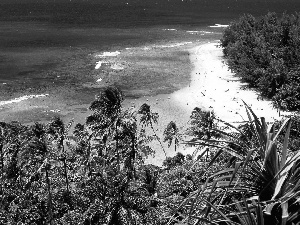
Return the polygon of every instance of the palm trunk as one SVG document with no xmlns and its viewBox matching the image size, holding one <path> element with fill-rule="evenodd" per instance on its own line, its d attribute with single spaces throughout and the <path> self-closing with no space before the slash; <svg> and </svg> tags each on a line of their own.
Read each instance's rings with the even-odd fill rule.
<svg viewBox="0 0 300 225">
<path fill-rule="evenodd" d="M 51 186 L 49 177 L 48 168 L 46 168 L 46 179 L 48 190 L 48 201 L 49 211 L 49 215 L 50 225 L 54 225 L 53 216 L 53 208 L 52 201 Z"/>
<path fill-rule="evenodd" d="M 61 139 L 60 144 L 62 148 L 63 154 L 63 160 L 64 168 L 64 172 L 66 183 L 67 194 L 68 192 L 69 194 L 69 183 L 67 169 L 66 154 L 65 155 L 64 142 L 63 144 L 64 140 L 64 138 L 62 135 Z"/>
<path fill-rule="evenodd" d="M 207 155 L 206 153 L 206 160 L 205 160 L 207 163 L 208 159 L 208 148 L 206 151 Z"/>
<path fill-rule="evenodd" d="M 135 159 L 136 155 L 135 148 L 135 134 L 133 134 L 132 137 L 132 147 L 131 145 L 132 151 L 131 149 L 132 153 L 131 152 L 132 159 L 131 166 L 132 168 L 131 167 L 133 174 L 134 179 L 136 177 L 135 168 L 134 163 L 135 165 Z"/>
<path fill-rule="evenodd" d="M 118 146 L 119 142 L 118 144 L 118 118 L 116 122 L 116 128 L 115 126 L 116 132 L 116 145 L 117 159 L 118 168 L 120 171 L 120 158 Z"/>
<path fill-rule="evenodd" d="M 66 186 L 67 192 L 68 194 L 70 190 L 69 189 L 69 182 L 68 178 L 67 169 L 66 159 L 64 156 L 64 162 L 63 160 L 64 166 L 64 170 L 66 182 Z"/>
<path fill-rule="evenodd" d="M 88 172 L 88 176 L 90 176 L 91 172 L 90 158 L 91 146 L 91 142 L 93 135 L 91 134 L 88 139 L 88 146 L 86 156 L 87 164 Z"/>
<path fill-rule="evenodd" d="M 165 150 L 161 142 L 159 137 L 157 136 L 152 123 L 150 120 L 150 125 L 152 130 L 154 134 L 154 135 L 159 143 L 164 153 L 166 158 L 167 158 L 167 155 Z"/>
<path fill-rule="evenodd" d="M 4 159 L 3 148 L 3 144 L 0 145 L 1 163 L 1 179 L 0 192 L 2 197 L 1 200 L 1 205 L 2 207 L 4 192 L 3 194 L 4 190 L 4 170 L 3 172 L 4 168 L 4 161 L 3 157 Z"/>
</svg>

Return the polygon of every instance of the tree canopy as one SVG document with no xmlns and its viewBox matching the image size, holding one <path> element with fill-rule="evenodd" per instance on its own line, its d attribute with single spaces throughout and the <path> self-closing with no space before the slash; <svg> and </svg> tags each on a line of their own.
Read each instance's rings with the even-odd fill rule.
<svg viewBox="0 0 300 225">
<path fill-rule="evenodd" d="M 225 30 L 221 41 L 221 45 L 224 49 L 224 53 L 230 68 L 243 80 L 248 83 L 250 87 L 258 88 L 262 96 L 272 99 L 275 106 L 282 109 L 289 110 L 300 110 L 300 78 L 299 74 L 300 68 L 300 40 L 299 36 L 300 28 L 300 18 L 298 13 L 292 14 L 284 14 L 280 17 L 275 13 L 268 13 L 267 15 L 257 18 L 248 14 L 243 16 L 236 21 L 232 22 L 229 27 Z"/>
</svg>

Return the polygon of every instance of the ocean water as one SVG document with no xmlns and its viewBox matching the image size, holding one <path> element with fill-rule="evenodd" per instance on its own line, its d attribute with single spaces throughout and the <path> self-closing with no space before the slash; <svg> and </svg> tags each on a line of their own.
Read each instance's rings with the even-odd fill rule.
<svg viewBox="0 0 300 225">
<path fill-rule="evenodd" d="M 2 119 L 30 121 L 38 118 L 42 120 L 49 117 L 40 117 L 42 113 L 48 112 L 46 116 L 52 116 L 51 112 L 60 112 L 58 108 L 89 103 L 94 97 L 105 85 L 101 83 L 106 79 L 107 84 L 116 84 L 130 97 L 135 97 L 171 92 L 188 84 L 188 68 L 187 64 L 188 58 L 184 50 L 170 50 L 179 47 L 221 38 L 223 28 L 215 28 L 209 27 L 218 24 L 226 25 L 244 13 L 251 13 L 258 16 L 270 11 L 283 12 L 292 12 L 300 10 L 300 4 L 295 0 L 284 1 L 280 0 L 208 0 L 172 1 L 164 0 L 156 1 L 150 0 L 142 1 L 95 1 L 89 4 L 77 2 L 73 3 L 22 3 L 0 4 L 0 104 L 0 114 Z M 180 65 L 187 70 L 186 77 L 180 78 L 169 78 L 170 71 L 167 66 L 171 67 Z M 121 51 L 120 61 L 113 60 L 98 56 L 104 53 L 109 53 Z M 30 104 L 14 106 L 20 99 L 26 101 L 31 100 Z M 125 67 L 132 69 L 127 72 L 132 74 L 126 74 Z M 139 73 L 144 73 L 148 76 L 140 76 Z M 31 114 L 23 115 L 30 110 Z M 33 96 L 48 96 L 43 98 Z M 27 98 L 21 96 L 32 96 Z M 116 55 L 110 57 L 120 57 Z"/>
</svg>

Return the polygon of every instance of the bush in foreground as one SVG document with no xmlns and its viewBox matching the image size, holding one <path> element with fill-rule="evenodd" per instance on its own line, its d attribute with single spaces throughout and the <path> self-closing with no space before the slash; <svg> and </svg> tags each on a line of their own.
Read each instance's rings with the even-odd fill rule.
<svg viewBox="0 0 300 225">
<path fill-rule="evenodd" d="M 299 171 L 300 161 L 298 129 L 300 120 L 296 116 L 277 123 L 268 128 L 263 118 L 259 120 L 247 105 L 249 117 L 243 126 L 237 127 L 227 124 L 227 129 L 221 128 L 222 121 L 218 121 L 212 112 L 206 112 L 196 107 L 191 116 L 191 128 L 187 130 L 192 139 L 183 143 L 196 148 L 202 154 L 185 155 L 178 153 L 173 157 L 166 158 L 163 168 L 144 164 L 144 158 L 155 153 L 151 146 L 151 141 L 159 142 L 151 115 L 158 121 L 158 114 L 152 113 L 149 106 L 144 104 L 141 110 L 123 110 L 122 105 L 122 94 L 117 88 L 107 88 L 91 105 L 92 115 L 88 117 L 86 123 L 74 125 L 73 135 L 69 132 L 73 123 L 66 124 L 57 117 L 47 124 L 37 124 L 26 126 L 16 122 L 0 123 L 0 169 L 1 175 L 0 195 L 1 199 L 0 210 L 0 224 L 79 224 L 88 225 L 105 224 L 109 225 L 130 224 L 256 224 L 292 224 L 300 221 L 299 212 Z M 172 121 L 166 129 L 165 136 L 169 146 L 175 139 L 177 147 L 180 142 L 180 130 Z M 288 145 L 290 137 L 292 137 L 292 144 Z"/>
</svg>

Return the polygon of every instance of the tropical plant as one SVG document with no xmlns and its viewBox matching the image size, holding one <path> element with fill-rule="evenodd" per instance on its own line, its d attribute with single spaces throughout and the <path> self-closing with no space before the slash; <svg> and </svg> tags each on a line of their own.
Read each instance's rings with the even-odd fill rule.
<svg viewBox="0 0 300 225">
<path fill-rule="evenodd" d="M 174 145 L 174 149 L 176 153 L 176 148 L 177 148 L 181 139 L 181 134 L 180 134 L 176 124 L 175 122 L 171 121 L 167 126 L 165 130 L 164 131 L 164 142 L 168 142 L 168 147 L 170 147 L 173 141 Z"/>
<path fill-rule="evenodd" d="M 299 117 L 295 115 L 268 126 L 263 118 L 258 118 L 249 106 L 245 104 L 249 120 L 237 127 L 216 118 L 212 112 L 207 112 L 197 108 L 192 112 L 191 123 L 192 127 L 187 131 L 192 137 L 185 144 L 202 148 L 201 158 L 206 152 L 211 156 L 206 160 L 200 160 L 194 155 L 184 155 L 179 152 L 173 157 L 167 157 L 162 168 L 144 164 L 145 157 L 153 153 L 150 142 L 157 139 L 154 128 L 149 121 L 152 112 L 148 106 L 138 111 L 121 109 L 122 95 L 118 89 L 110 88 L 99 95 L 92 105 L 93 112 L 85 124 L 77 124 L 74 129 L 73 136 L 67 135 L 71 123 L 66 127 L 61 119 L 55 118 L 48 124 L 36 123 L 28 127 L 16 122 L 0 123 L 1 189 L 0 224 L 105 224 L 109 225 L 120 224 L 155 224 L 159 225 L 170 224 L 252 224 L 284 224 L 291 225 L 299 222 L 300 177 L 299 128 Z M 178 144 L 180 135 L 175 122 L 171 122 L 165 132 L 165 141 L 170 145 L 174 142 Z M 150 136 L 146 129 L 147 124 L 152 131 Z M 141 118 L 142 127 L 137 123 Z"/>
<path fill-rule="evenodd" d="M 163 166 L 167 168 L 165 169 L 168 169 L 178 166 L 182 165 L 185 161 L 185 154 L 184 156 L 181 152 L 177 152 L 177 154 L 173 157 L 167 157 L 163 162 Z"/>
<path fill-rule="evenodd" d="M 262 220 L 269 224 L 287 224 L 291 224 L 297 220 L 297 214 L 299 211 L 297 200 L 299 197 L 299 186 L 296 181 L 299 177 L 298 167 L 300 160 L 300 153 L 289 154 L 288 149 L 288 141 L 292 120 L 286 119 L 276 132 L 275 125 L 272 125 L 269 130 L 264 119 L 259 120 L 250 107 L 246 105 L 246 109 L 249 117 L 248 128 L 246 133 L 241 129 L 226 123 L 235 133 L 226 133 L 220 130 L 219 132 L 224 136 L 224 140 L 211 140 L 201 139 L 185 142 L 189 144 L 214 147 L 219 149 L 215 156 L 209 164 L 209 168 L 224 151 L 232 155 L 232 159 L 221 169 L 208 177 L 202 187 L 188 196 L 183 202 L 180 207 L 185 207 L 189 208 L 189 212 L 183 220 L 184 224 L 205 222 L 218 224 L 223 221 L 230 224 L 263 224 Z M 285 130 L 285 135 L 282 145 L 278 145 L 278 138 L 280 133 Z M 265 212 L 260 211 L 265 207 Z M 251 134 L 249 137 L 249 130 Z"/>
<path fill-rule="evenodd" d="M 67 157 L 67 153 L 65 149 L 65 141 L 67 138 L 68 133 L 72 125 L 73 121 L 70 121 L 68 125 L 66 127 L 63 122 L 59 117 L 56 117 L 52 119 L 52 121 L 48 124 L 48 128 L 47 133 L 52 136 L 53 140 L 57 142 L 57 148 L 59 152 L 57 156 L 59 157 L 59 158 L 63 163 L 63 168 L 66 185 L 66 191 L 69 195 L 70 193 L 70 187 L 68 175 Z"/>
<path fill-rule="evenodd" d="M 216 117 L 214 112 L 212 111 L 206 111 L 201 109 L 197 107 L 195 107 L 192 112 L 190 118 L 190 123 L 191 127 L 188 129 L 187 134 L 191 136 L 196 138 L 197 139 L 205 139 L 218 138 L 220 137 L 220 133 L 215 131 L 214 129 L 218 128 L 218 125 Z"/>
<path fill-rule="evenodd" d="M 127 224 L 146 223 L 148 214 L 151 210 L 151 194 L 143 189 L 146 184 L 138 177 L 140 168 L 143 164 L 144 158 L 151 152 L 145 145 L 148 141 L 143 131 L 138 132 L 137 120 L 136 117 L 137 113 L 133 110 L 121 110 L 122 94 L 118 89 L 112 88 L 101 93 L 97 99 L 90 106 L 94 113 L 87 119 L 86 126 L 77 124 L 74 133 L 78 145 L 74 149 L 80 156 L 77 161 L 78 166 L 82 162 L 89 167 L 90 172 L 87 178 L 78 180 L 78 188 L 84 186 L 84 191 L 80 193 L 84 198 L 89 199 L 90 204 L 84 211 L 85 218 L 84 219 L 85 223 L 90 224 L 98 223 L 103 224 Z"/>
<path fill-rule="evenodd" d="M 143 126 L 148 126 L 149 124 L 151 128 L 157 141 L 158 141 L 165 155 L 166 158 L 167 156 L 166 152 L 161 142 L 159 137 L 157 135 L 154 128 L 153 124 L 156 123 L 157 123 L 159 115 L 156 113 L 152 112 L 150 107 L 148 104 L 144 103 L 140 108 L 137 113 L 141 115 L 140 122 L 141 122 Z"/>
</svg>

